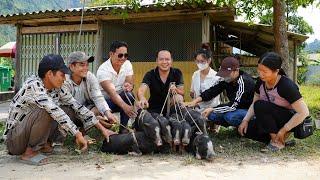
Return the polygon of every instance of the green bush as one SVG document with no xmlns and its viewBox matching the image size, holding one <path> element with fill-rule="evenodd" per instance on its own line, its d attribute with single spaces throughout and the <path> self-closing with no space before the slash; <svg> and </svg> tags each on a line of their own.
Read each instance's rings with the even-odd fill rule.
<svg viewBox="0 0 320 180">
<path fill-rule="evenodd" d="M 306 79 L 306 74 L 308 69 L 307 66 L 300 66 L 302 67 L 298 67 L 297 72 L 297 80 L 298 84 L 301 84 L 305 83 Z"/>
</svg>

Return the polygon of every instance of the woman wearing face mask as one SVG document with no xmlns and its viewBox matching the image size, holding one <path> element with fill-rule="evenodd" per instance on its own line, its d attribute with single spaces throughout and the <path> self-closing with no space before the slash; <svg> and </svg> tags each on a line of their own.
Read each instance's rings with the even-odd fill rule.
<svg viewBox="0 0 320 180">
<path fill-rule="evenodd" d="M 254 93 L 254 81 L 250 75 L 240 70 L 239 62 L 236 58 L 232 57 L 227 57 L 222 60 L 221 65 L 219 71 L 216 75 L 223 77 L 218 82 L 214 84 L 208 89 L 201 93 L 199 97 L 196 97 L 193 101 L 184 103 L 185 106 L 194 107 L 199 103 L 204 101 L 208 101 L 217 96 L 225 90 L 228 98 L 229 102 L 221 104 L 216 107 L 209 107 L 205 109 L 202 113 L 210 121 L 217 125 L 230 126 L 238 127 L 246 114 L 248 109 L 252 102 Z"/>
<path fill-rule="evenodd" d="M 242 136 L 269 144 L 261 151 L 277 151 L 285 147 L 289 143 L 285 143 L 290 131 L 293 131 L 295 127 L 301 123 L 309 114 L 309 110 L 302 97 L 296 84 L 286 76 L 283 70 L 281 69 L 282 59 L 277 53 L 271 52 L 267 52 L 258 60 L 258 71 L 260 79 L 256 83 L 254 99 L 247 113 L 238 129 L 239 132 Z"/>
<path fill-rule="evenodd" d="M 193 73 L 191 85 L 190 95 L 193 99 L 200 96 L 201 93 L 208 89 L 212 86 L 217 83 L 220 78 L 219 76 L 216 76 L 217 72 L 213 70 L 210 66 L 212 53 L 208 44 L 203 44 L 201 49 L 197 50 L 195 54 L 194 55 L 195 62 L 199 70 L 198 70 Z M 196 109 L 197 111 L 201 112 L 205 109 L 209 107 L 215 107 L 220 104 L 220 97 L 219 95 L 215 97 L 208 101 L 203 102 L 199 103 Z"/>
</svg>

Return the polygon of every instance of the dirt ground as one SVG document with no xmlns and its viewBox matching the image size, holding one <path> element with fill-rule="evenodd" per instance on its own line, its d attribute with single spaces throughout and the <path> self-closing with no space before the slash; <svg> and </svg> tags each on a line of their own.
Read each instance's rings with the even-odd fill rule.
<svg viewBox="0 0 320 180">
<path fill-rule="evenodd" d="M 212 162 L 196 160 L 190 155 L 148 155 L 140 157 L 134 157 L 126 155 L 109 155 L 101 153 L 89 153 L 81 155 L 69 154 L 71 155 L 53 155 L 49 156 L 50 164 L 42 166 L 36 166 L 26 165 L 19 162 L 18 157 L 7 155 L 3 144 L 1 144 L 0 161 L 0 179 L 95 179 L 247 179 L 305 179 L 319 179 L 320 175 L 320 158 L 316 158 L 304 160 L 298 159 L 286 159 L 263 154 L 245 159 L 230 159 L 217 155 Z"/>
</svg>

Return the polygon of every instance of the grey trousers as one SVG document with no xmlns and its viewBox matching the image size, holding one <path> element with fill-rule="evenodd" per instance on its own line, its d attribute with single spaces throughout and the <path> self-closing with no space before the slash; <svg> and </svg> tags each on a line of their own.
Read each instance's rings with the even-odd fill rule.
<svg viewBox="0 0 320 180">
<path fill-rule="evenodd" d="M 20 155 L 24 153 L 27 147 L 31 147 L 33 151 L 38 151 L 48 142 L 63 142 L 66 137 L 66 133 L 61 133 L 58 127 L 58 123 L 50 116 L 46 110 L 37 107 L 20 122 L 18 122 L 14 128 L 9 130 L 7 134 L 7 138 L 6 143 L 9 154 L 14 155 Z M 67 113 L 71 120 L 75 119 L 74 112 L 67 110 L 63 107 L 62 109 Z"/>
</svg>

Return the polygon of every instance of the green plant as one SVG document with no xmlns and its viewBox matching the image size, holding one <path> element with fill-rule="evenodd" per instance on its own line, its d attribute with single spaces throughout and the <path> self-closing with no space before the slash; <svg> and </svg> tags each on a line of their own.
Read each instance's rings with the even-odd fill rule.
<svg viewBox="0 0 320 180">
<path fill-rule="evenodd" d="M 306 79 L 306 73 L 308 70 L 306 66 L 300 66 L 302 67 L 298 67 L 297 70 L 297 80 L 298 84 L 302 84 L 305 83 Z"/>
</svg>

